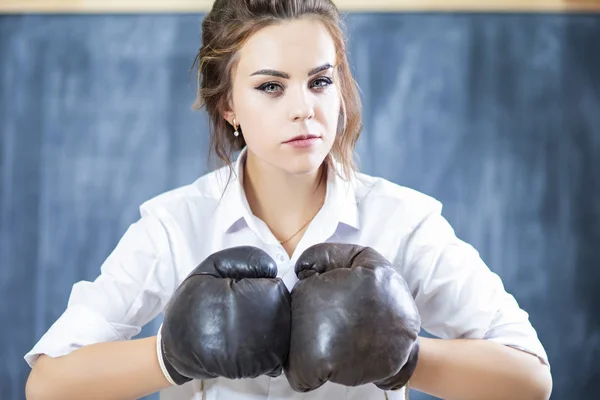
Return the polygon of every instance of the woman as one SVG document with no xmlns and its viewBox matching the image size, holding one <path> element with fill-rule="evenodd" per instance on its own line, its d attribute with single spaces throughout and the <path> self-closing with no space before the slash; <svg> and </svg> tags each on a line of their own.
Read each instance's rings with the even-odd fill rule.
<svg viewBox="0 0 600 400">
<path fill-rule="evenodd" d="M 552 387 L 547 357 L 526 314 L 469 245 L 459 240 L 441 214 L 441 204 L 432 198 L 384 180 L 356 172 L 352 158 L 361 127 L 360 99 L 348 65 L 338 12 L 330 0 L 217 0 L 202 24 L 203 45 L 197 57 L 199 84 L 197 106 L 205 106 L 211 120 L 212 152 L 228 164 L 187 186 L 162 194 L 142 205 L 140 220 L 132 224 L 104 264 L 96 281 L 75 283 L 66 311 L 25 357 L 32 369 L 26 390 L 29 399 L 110 399 L 133 398 L 163 390 L 177 398 L 193 399 L 198 392 L 208 399 L 366 399 L 401 398 L 404 389 L 388 393 L 373 385 L 347 387 L 330 382 L 305 394 L 292 390 L 284 375 L 239 380 L 219 378 L 178 384 L 166 373 L 157 336 L 129 341 L 147 323 L 160 314 L 184 279 L 201 261 L 220 250 L 246 245 L 262 249 L 277 262 L 278 275 L 290 291 L 298 281 L 293 266 L 304 251 L 315 244 L 329 242 L 354 243 L 374 248 L 393 264 L 409 286 L 425 330 L 443 339 L 420 338 L 419 360 L 410 381 L 411 388 L 449 399 L 548 399 Z M 241 149 L 236 161 L 232 163 L 233 154 Z"/>
</svg>

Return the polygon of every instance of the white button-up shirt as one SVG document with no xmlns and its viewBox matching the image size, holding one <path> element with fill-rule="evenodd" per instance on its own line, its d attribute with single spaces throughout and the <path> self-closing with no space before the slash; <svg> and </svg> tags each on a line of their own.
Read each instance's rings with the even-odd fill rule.
<svg viewBox="0 0 600 400">
<path fill-rule="evenodd" d="M 371 246 L 390 260 L 408 283 L 422 319 L 422 328 L 437 337 L 487 339 L 532 353 L 548 364 L 547 356 L 526 313 L 505 290 L 499 277 L 489 270 L 473 247 L 457 238 L 453 230 L 441 213 L 442 205 L 436 199 L 380 178 L 359 174 L 351 180 L 344 180 L 334 173 L 328 173 L 325 204 L 310 224 L 290 258 L 263 221 L 254 216 L 246 199 L 241 181 L 244 155 L 244 150 L 237 159 L 228 185 L 229 168 L 225 167 L 207 174 L 188 185 L 164 193 L 140 205 L 141 218 L 130 226 L 102 266 L 100 275 L 92 282 L 82 281 L 73 285 L 66 310 L 24 358 L 32 366 L 38 355 L 63 356 L 80 347 L 99 342 L 127 340 L 139 333 L 142 327 L 160 314 L 176 288 L 189 272 L 210 254 L 225 248 L 242 245 L 253 245 L 266 251 L 278 263 L 278 273 L 290 291 L 298 280 L 294 272 L 294 264 L 303 251 L 314 244 L 324 242 L 343 242 Z M 263 376 L 255 379 L 233 380 L 218 378 L 203 382 L 195 381 L 163 391 L 160 399 L 254 400 L 305 399 L 368 400 L 385 398 L 385 393 L 372 384 L 355 387 L 346 387 L 329 382 L 313 392 L 301 394 L 292 390 L 284 376 L 274 378 Z M 386 393 L 390 400 L 404 398 L 404 390 Z"/>
</svg>

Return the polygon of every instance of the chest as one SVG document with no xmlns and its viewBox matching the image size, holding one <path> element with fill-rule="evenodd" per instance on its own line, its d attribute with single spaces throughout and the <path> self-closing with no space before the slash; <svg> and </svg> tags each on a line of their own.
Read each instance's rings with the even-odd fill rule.
<svg viewBox="0 0 600 400">
<path fill-rule="evenodd" d="M 293 255 L 299 244 L 302 238 L 303 237 L 295 237 L 286 242 L 281 244 L 282 247 L 285 251 L 288 256 L 288 258 L 292 259 Z"/>
<path fill-rule="evenodd" d="M 203 230 L 194 226 L 190 229 L 184 229 L 184 225 L 170 231 L 170 250 L 176 273 L 176 286 L 180 283 L 194 268 L 211 254 L 224 249 L 239 246 L 254 246 L 266 252 L 277 264 L 278 272 L 277 276 L 283 280 L 290 291 L 298 280 L 295 274 L 294 267 L 297 260 L 306 249 L 315 244 L 326 242 L 350 243 L 373 247 L 385 256 L 391 259 L 396 256 L 398 249 L 398 240 L 379 231 L 376 235 L 371 229 L 355 229 L 341 225 L 335 230 L 326 232 L 317 224 L 311 224 L 302 235 L 281 244 L 267 232 L 257 231 L 246 226 L 226 234 L 212 234 L 218 228 L 205 226 Z"/>
</svg>

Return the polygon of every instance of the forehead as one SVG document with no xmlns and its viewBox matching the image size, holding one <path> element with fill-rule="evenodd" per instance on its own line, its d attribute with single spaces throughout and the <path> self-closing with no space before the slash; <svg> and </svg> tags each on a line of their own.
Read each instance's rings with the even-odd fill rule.
<svg viewBox="0 0 600 400">
<path fill-rule="evenodd" d="M 290 73 L 293 76 L 300 73 L 305 77 L 308 70 L 328 62 L 335 65 L 335 45 L 331 36 L 323 24 L 318 19 L 306 17 L 297 20 L 287 21 L 266 27 L 254 33 L 239 51 L 238 71 L 246 75 L 263 68 L 271 68 Z"/>
</svg>

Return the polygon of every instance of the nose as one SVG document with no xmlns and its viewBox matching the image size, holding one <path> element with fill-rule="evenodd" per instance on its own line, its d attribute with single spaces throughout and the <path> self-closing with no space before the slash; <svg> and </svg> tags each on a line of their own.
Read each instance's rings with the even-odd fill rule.
<svg viewBox="0 0 600 400">
<path fill-rule="evenodd" d="M 292 102 L 290 112 L 290 119 L 294 122 L 302 121 L 308 119 L 312 119 L 314 116 L 314 106 L 311 101 L 310 96 L 305 90 L 300 90 L 298 94 L 292 98 Z"/>
</svg>

